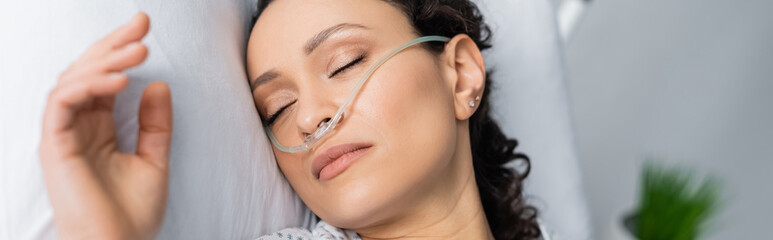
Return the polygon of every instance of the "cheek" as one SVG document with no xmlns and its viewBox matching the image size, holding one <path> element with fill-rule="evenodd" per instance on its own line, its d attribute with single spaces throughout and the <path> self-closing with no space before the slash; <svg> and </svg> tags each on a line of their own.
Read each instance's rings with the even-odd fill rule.
<svg viewBox="0 0 773 240">
<path fill-rule="evenodd" d="M 373 89 L 368 92 L 372 97 L 372 102 L 366 103 L 372 110 L 370 121 L 374 124 L 374 129 L 384 137 L 390 153 L 402 153 L 410 155 L 428 152 L 436 153 L 453 147 L 446 144 L 453 144 L 452 138 L 455 127 L 455 120 L 452 91 L 445 83 L 437 68 L 431 60 L 425 60 L 414 64 L 406 63 L 401 66 L 399 71 L 395 70 L 383 73 L 379 79 L 374 79 Z"/>
<path fill-rule="evenodd" d="M 302 195 L 305 193 L 309 193 L 313 190 L 314 184 L 310 171 L 304 163 L 302 158 L 304 154 L 308 154 L 308 152 L 301 154 L 292 154 L 279 151 L 280 150 L 275 149 L 276 160 L 278 165 L 284 176 L 298 194 Z"/>
</svg>

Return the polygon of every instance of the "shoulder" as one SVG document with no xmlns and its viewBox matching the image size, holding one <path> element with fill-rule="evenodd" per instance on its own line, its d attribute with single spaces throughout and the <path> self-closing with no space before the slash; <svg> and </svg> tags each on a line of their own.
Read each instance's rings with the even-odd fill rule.
<svg viewBox="0 0 773 240">
<path fill-rule="evenodd" d="M 320 220 L 310 231 L 309 229 L 293 228 L 284 229 L 274 233 L 260 237 L 256 240 L 360 240 L 360 237 L 354 232 L 334 227 Z"/>
</svg>

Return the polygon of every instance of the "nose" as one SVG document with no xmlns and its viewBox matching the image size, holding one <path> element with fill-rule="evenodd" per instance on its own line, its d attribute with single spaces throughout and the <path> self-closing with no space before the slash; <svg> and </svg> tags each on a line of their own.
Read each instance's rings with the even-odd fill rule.
<svg viewBox="0 0 773 240">
<path fill-rule="evenodd" d="M 313 96 L 316 95 L 325 95 L 323 94 L 309 94 L 311 95 L 306 97 L 306 101 L 298 101 L 297 118 L 297 124 L 299 135 L 302 138 L 314 133 L 322 124 L 331 121 L 336 112 L 338 107 L 332 99 L 322 96 Z"/>
<path fill-rule="evenodd" d="M 325 123 L 329 122 L 331 119 L 332 118 L 326 118 L 324 119 L 320 122 L 319 123 L 317 127 L 318 128 L 320 127 Z"/>
</svg>

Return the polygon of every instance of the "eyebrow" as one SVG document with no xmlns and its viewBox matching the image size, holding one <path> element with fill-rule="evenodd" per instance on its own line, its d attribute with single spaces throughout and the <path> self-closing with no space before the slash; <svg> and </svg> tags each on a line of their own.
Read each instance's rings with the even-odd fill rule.
<svg viewBox="0 0 773 240">
<path fill-rule="evenodd" d="M 330 27 L 322 31 L 309 40 L 305 46 L 304 50 L 306 55 L 310 54 L 320 45 L 331 36 L 334 34 L 350 28 L 356 28 L 367 29 L 367 27 L 358 24 L 346 23 L 342 23 L 337 25 Z"/>
<path fill-rule="evenodd" d="M 315 49 L 323 43 L 331 36 L 346 29 L 354 28 L 369 29 L 364 26 L 359 24 L 347 23 L 342 23 L 328 28 L 320 32 L 310 39 L 305 45 L 304 49 L 304 53 L 307 55 L 311 54 Z M 251 89 L 253 92 L 257 87 L 266 83 L 280 76 L 279 74 L 274 68 L 262 74 L 250 83 Z"/>
<path fill-rule="evenodd" d="M 253 81 L 250 83 L 251 87 L 251 92 L 254 92 L 257 87 L 266 83 L 278 77 L 279 73 L 274 69 L 273 69 L 264 73 L 258 77 Z"/>
</svg>

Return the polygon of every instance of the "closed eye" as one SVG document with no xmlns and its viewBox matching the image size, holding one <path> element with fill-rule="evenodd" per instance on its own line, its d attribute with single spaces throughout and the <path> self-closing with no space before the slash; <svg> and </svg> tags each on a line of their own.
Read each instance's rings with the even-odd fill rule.
<svg viewBox="0 0 773 240">
<path fill-rule="evenodd" d="M 284 111 L 297 101 L 298 100 L 295 100 L 290 103 L 286 105 L 281 108 L 276 112 L 272 114 L 267 118 L 266 123 L 267 125 L 271 126 Z"/>
<path fill-rule="evenodd" d="M 333 78 L 334 77 L 338 74 L 345 71 L 351 67 L 356 65 L 360 63 L 364 60 L 366 56 L 365 54 L 361 54 L 361 55 L 352 61 L 338 69 L 331 74 L 330 74 L 329 78 Z"/>
</svg>

